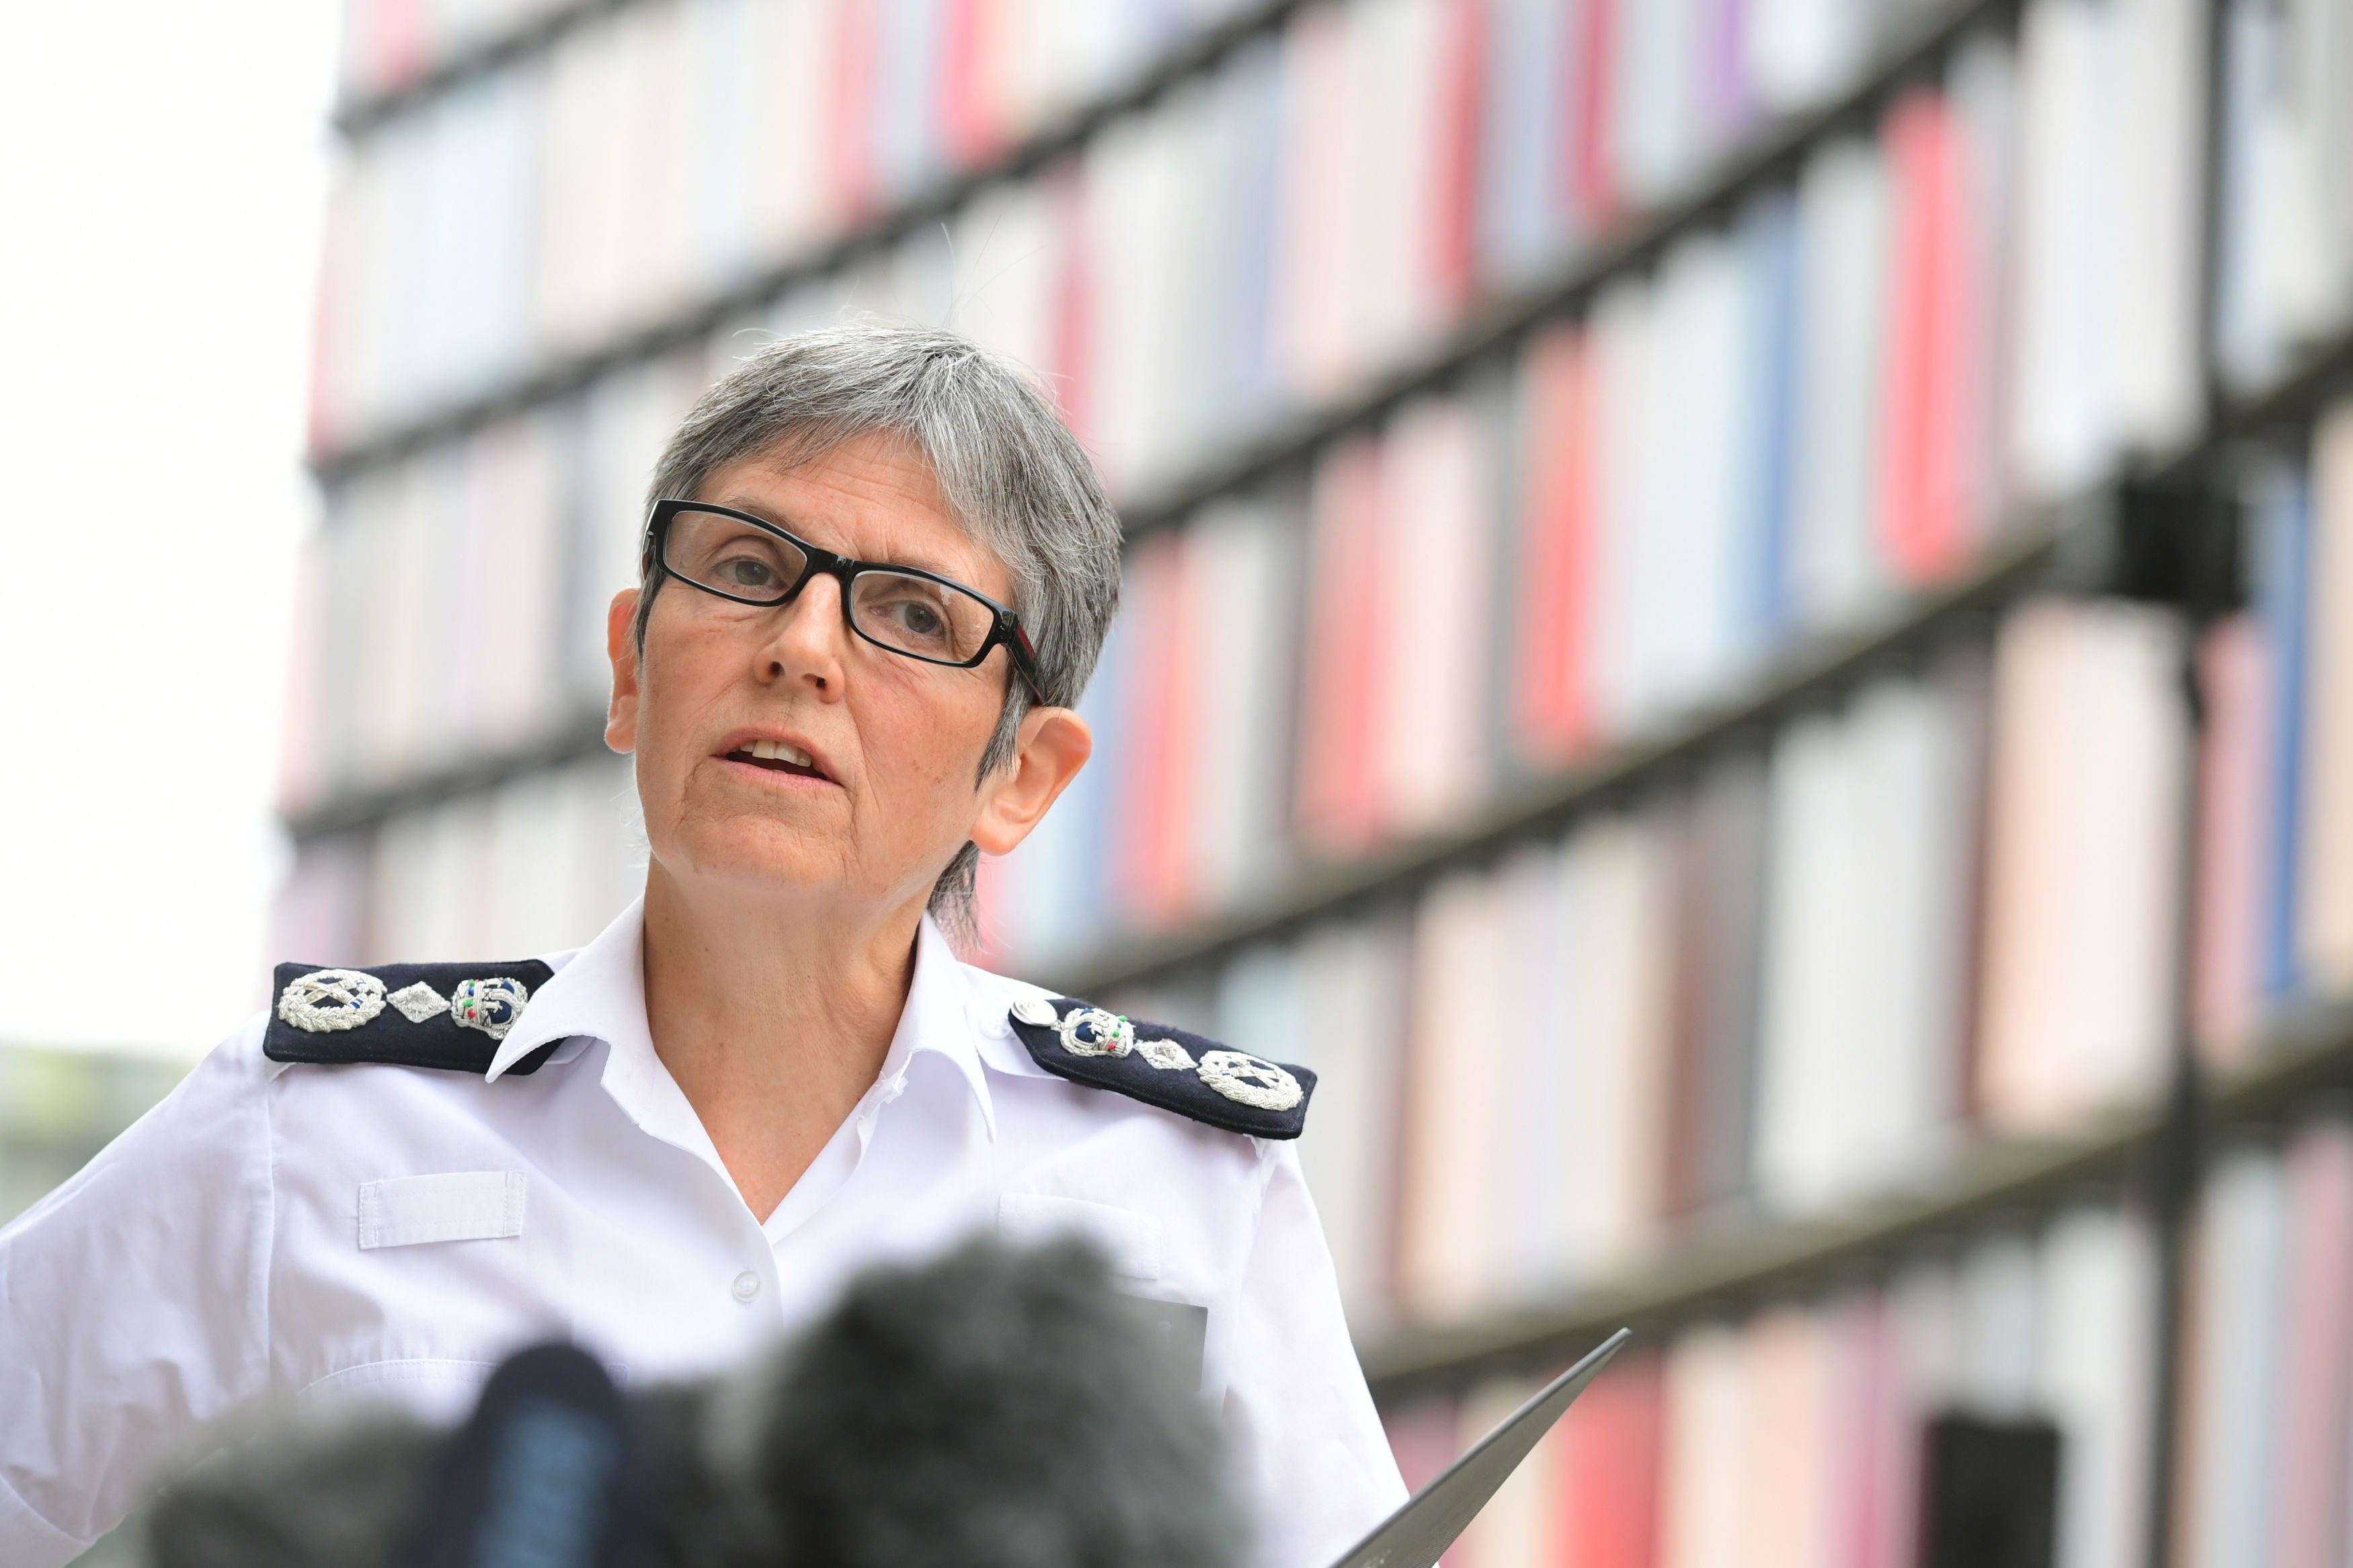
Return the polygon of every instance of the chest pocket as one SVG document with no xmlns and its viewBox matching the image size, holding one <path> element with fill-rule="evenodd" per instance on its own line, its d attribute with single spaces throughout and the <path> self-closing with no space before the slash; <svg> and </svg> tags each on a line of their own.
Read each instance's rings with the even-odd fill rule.
<svg viewBox="0 0 2353 1568">
<path fill-rule="evenodd" d="M 999 1237 L 1013 1245 L 1027 1246 L 1073 1237 L 1092 1242 L 1109 1256 L 1114 1271 L 1124 1282 L 1148 1284 L 1159 1280 L 1162 1271 L 1162 1240 L 1158 1219 L 1114 1205 L 1055 1194 L 1010 1193 L 999 1197 L 997 1217 Z"/>
<path fill-rule="evenodd" d="M 358 1246 L 362 1249 L 514 1237 L 522 1235 L 526 1185 L 524 1173 L 519 1170 L 452 1173 L 384 1179 L 362 1184 L 358 1192 Z"/>
</svg>

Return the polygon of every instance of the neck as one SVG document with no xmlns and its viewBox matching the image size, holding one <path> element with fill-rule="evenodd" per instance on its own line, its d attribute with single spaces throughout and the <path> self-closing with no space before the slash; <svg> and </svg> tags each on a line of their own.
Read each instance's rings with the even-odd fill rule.
<svg viewBox="0 0 2353 1568">
<path fill-rule="evenodd" d="M 863 922 L 699 886 L 688 889 L 657 861 L 649 863 L 645 906 L 643 959 L 648 1022 L 655 1049 L 708 1131 L 725 1168 L 754 1214 L 766 1219 L 880 1075 L 912 982 L 922 900 Z"/>
</svg>

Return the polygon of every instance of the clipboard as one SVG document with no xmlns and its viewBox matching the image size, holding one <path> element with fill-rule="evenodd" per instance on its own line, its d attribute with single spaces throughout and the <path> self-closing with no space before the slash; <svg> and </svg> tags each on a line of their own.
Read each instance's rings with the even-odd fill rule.
<svg viewBox="0 0 2353 1568">
<path fill-rule="evenodd" d="M 1488 1433 L 1333 1565 L 1336 1568 L 1431 1568 L 1576 1398 L 1629 1341 L 1631 1331 L 1622 1327 Z"/>
</svg>

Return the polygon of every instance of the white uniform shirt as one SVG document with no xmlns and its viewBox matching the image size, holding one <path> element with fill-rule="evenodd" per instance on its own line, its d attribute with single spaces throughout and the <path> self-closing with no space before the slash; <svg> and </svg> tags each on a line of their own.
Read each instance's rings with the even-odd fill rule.
<svg viewBox="0 0 2353 1568">
<path fill-rule="evenodd" d="M 1207 1309 L 1204 1386 L 1223 1412 L 1240 1489 L 1258 1515 L 1260 1560 L 1277 1568 L 1323 1568 L 1405 1497 L 1349 1342 L 1326 1249 L 1293 1144 L 1233 1135 L 1043 1071 L 1009 1030 L 1008 1006 L 1038 990 L 960 963 L 926 920 L 908 1000 L 878 1079 L 765 1225 L 744 1205 L 698 1118 L 651 1047 L 642 988 L 640 907 L 631 907 L 587 947 L 564 957 L 511 1028 L 487 1076 L 385 1065 L 281 1066 L 264 1058 L 261 1017 L 210 1054 L 177 1089 L 75 1177 L 0 1234 L 0 1563 L 17 1568 L 65 1563 L 116 1523 L 196 1426 L 264 1394 L 366 1393 L 455 1418 L 504 1352 L 550 1336 L 576 1340 L 635 1385 L 723 1367 L 827 1307 L 849 1275 L 871 1260 L 931 1253 L 983 1226 L 1023 1239 L 1076 1227 L 1105 1242 L 1137 1293 Z M 535 1074 L 499 1076 L 527 1051 L 561 1042 Z"/>
</svg>

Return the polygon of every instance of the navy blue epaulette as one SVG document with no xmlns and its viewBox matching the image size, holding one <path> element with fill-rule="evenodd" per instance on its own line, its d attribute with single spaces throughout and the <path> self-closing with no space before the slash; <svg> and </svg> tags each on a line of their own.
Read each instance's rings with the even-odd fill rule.
<svg viewBox="0 0 2353 1568">
<path fill-rule="evenodd" d="M 1159 1025 L 1133 1021 L 1074 998 L 1029 998 L 1009 1008 L 1009 1022 L 1037 1064 L 1052 1074 L 1091 1087 L 1108 1089 L 1225 1131 L 1279 1141 L 1300 1137 L 1316 1079 L 1314 1072 L 1233 1050 L 1198 1036 Z"/>
<path fill-rule="evenodd" d="M 297 963 L 280 964 L 275 973 L 275 996 L 264 1042 L 264 1056 L 278 1062 L 327 1064 L 375 1063 L 486 1074 L 502 1040 L 533 993 L 553 977 L 554 970 L 542 961 L 485 963 L 394 963 L 365 969 L 321 968 Z M 525 1056 L 507 1070 L 514 1075 L 533 1073 L 554 1049 L 553 1043 Z"/>
</svg>

